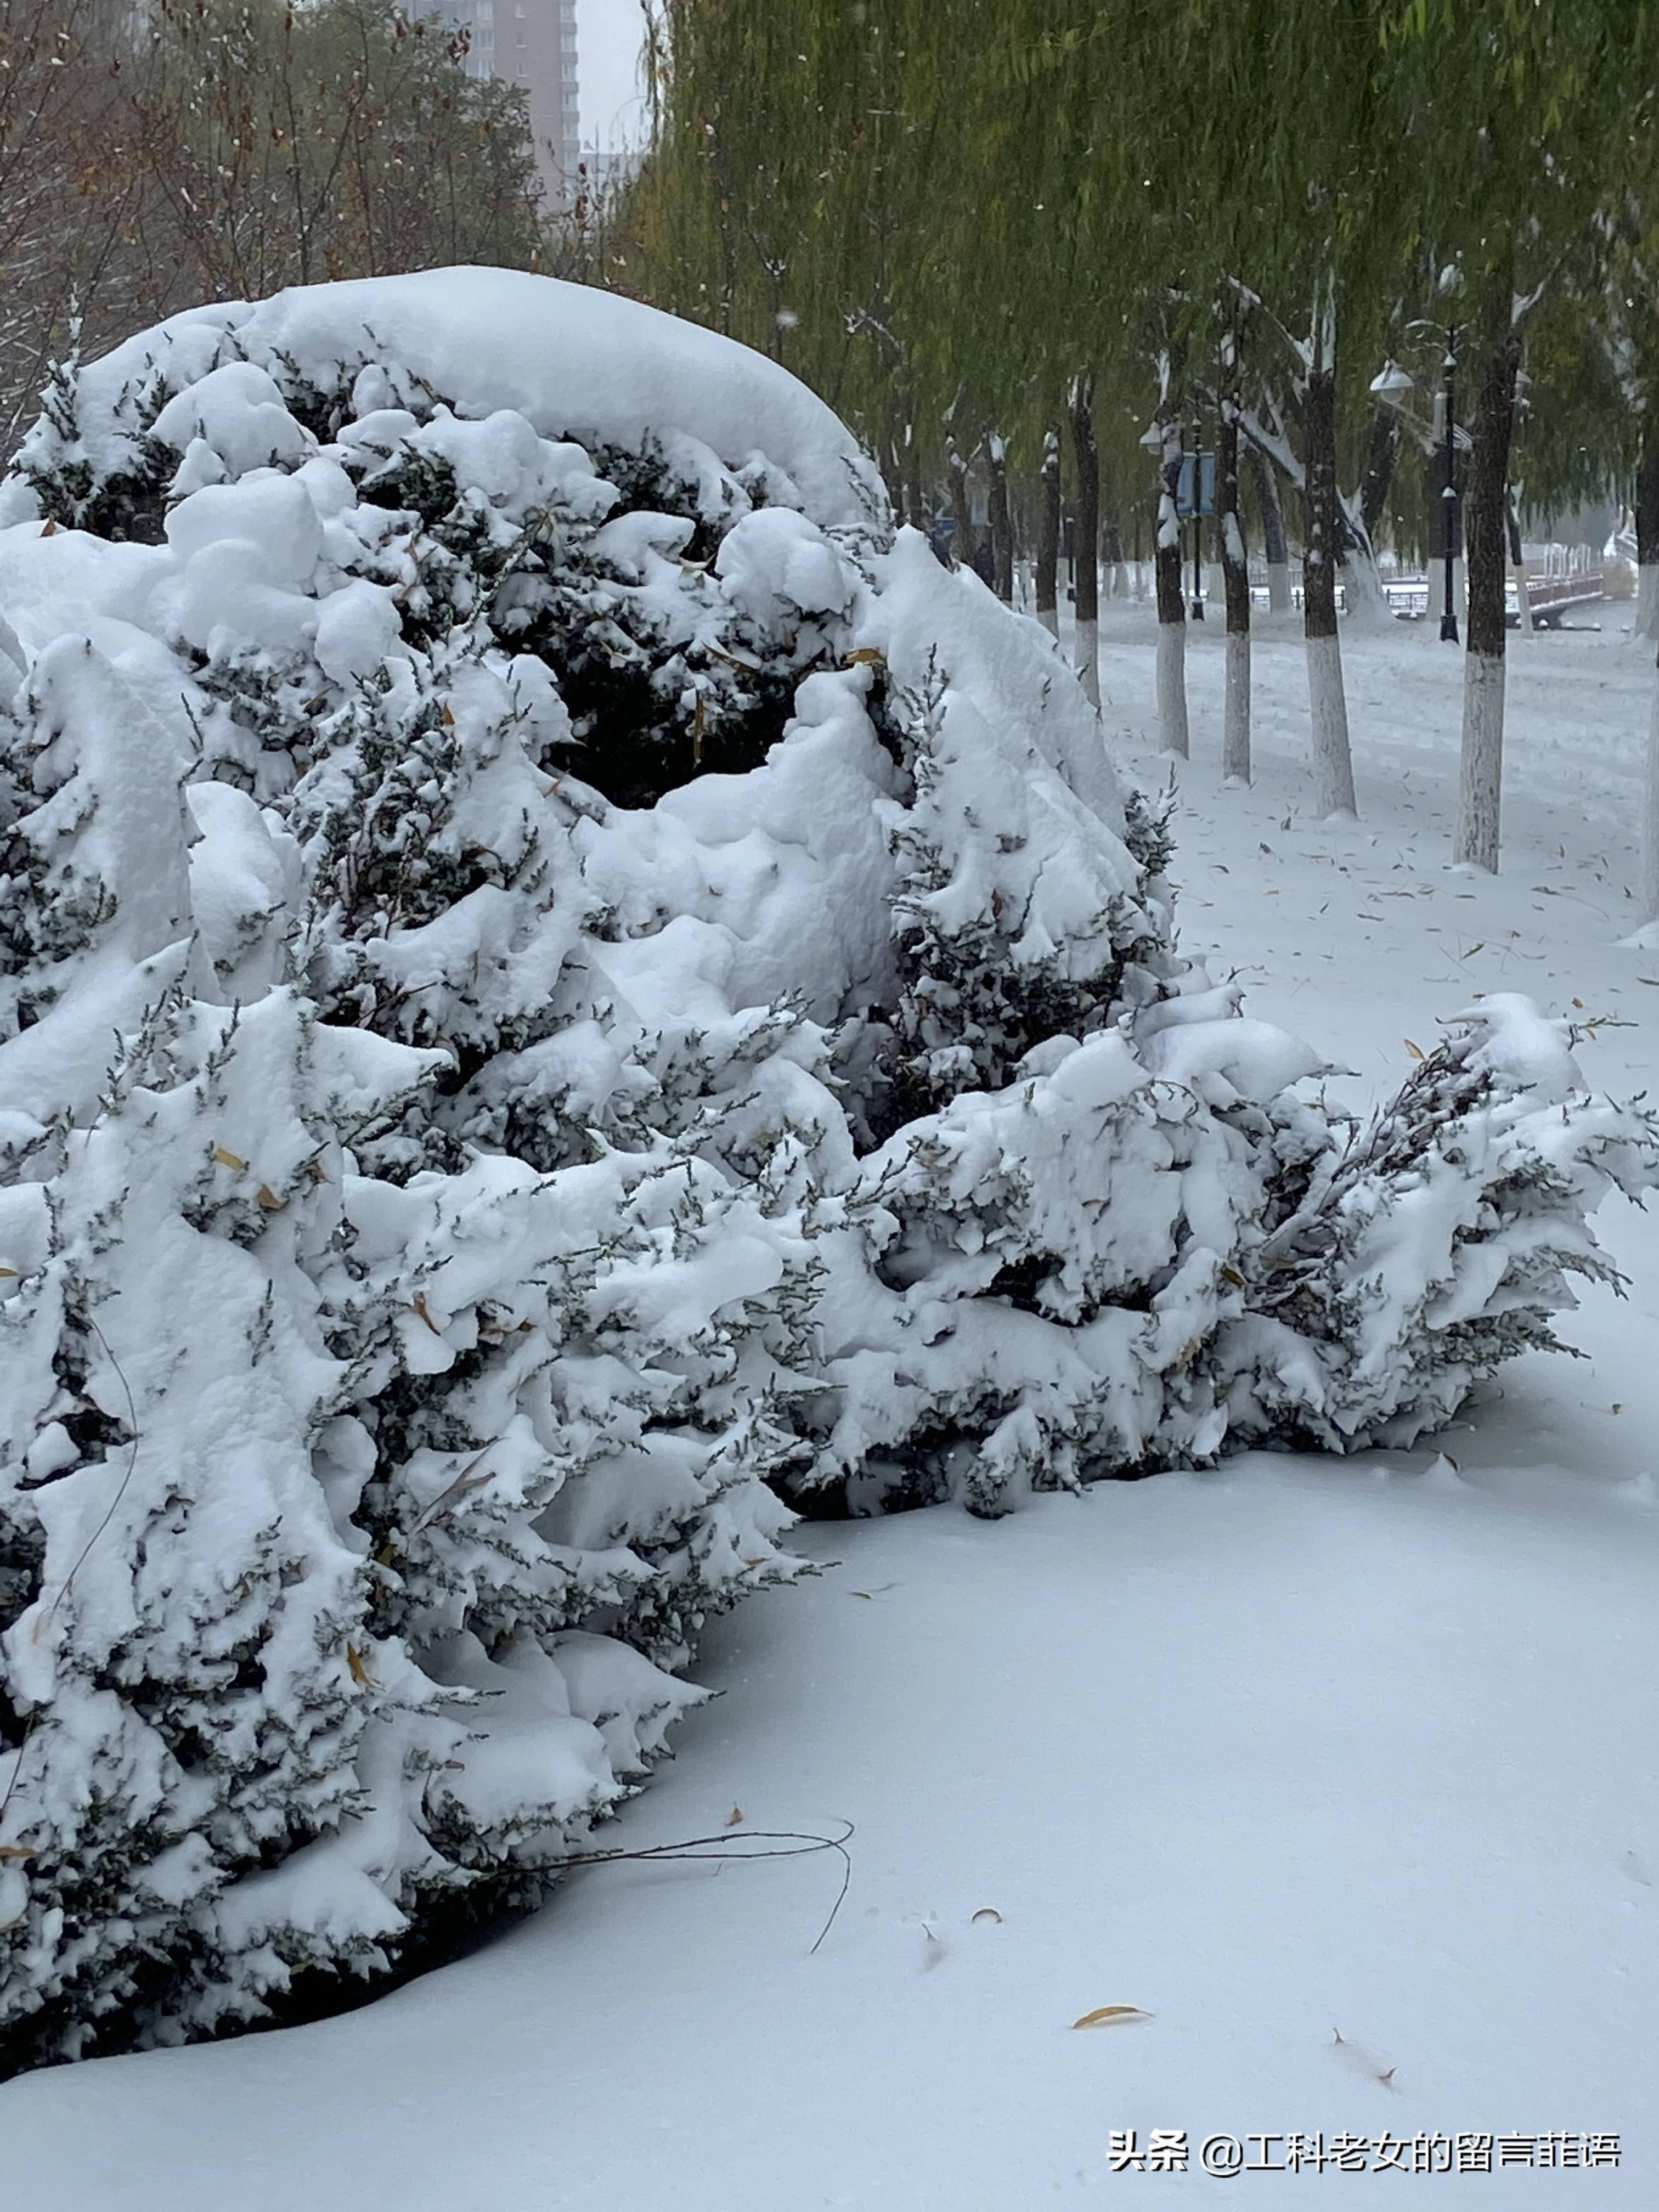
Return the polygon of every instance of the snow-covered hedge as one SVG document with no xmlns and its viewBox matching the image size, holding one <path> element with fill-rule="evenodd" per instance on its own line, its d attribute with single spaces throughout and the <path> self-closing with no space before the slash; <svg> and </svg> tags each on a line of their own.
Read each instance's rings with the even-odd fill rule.
<svg viewBox="0 0 1659 2212">
<path fill-rule="evenodd" d="M 860 1508 L 951 1495 L 996 1514 L 1030 1489 L 1206 1457 L 1236 1442 L 1408 1440 L 1511 1352 L 1546 1341 L 1570 1273 L 1604 1273 L 1585 1218 L 1610 1181 L 1637 1192 L 1659 1169 L 1652 1123 L 1585 1095 L 1560 1030 L 1518 1001 L 1487 1000 L 1366 1130 L 1322 1103 L 1316 1054 L 1257 1021 L 1175 950 L 1159 813 L 1114 777 L 1097 719 L 1044 635 L 886 523 L 877 480 L 834 416 L 772 363 L 629 303 L 517 274 L 451 270 L 205 308 L 61 372 L 0 495 L 0 2044 L 15 2063 L 252 2021 L 321 1971 L 369 1972 L 453 1915 L 528 1893 L 641 1779 L 694 1692 L 678 1678 L 707 1614 L 791 1573 L 788 1499 Z"/>
</svg>

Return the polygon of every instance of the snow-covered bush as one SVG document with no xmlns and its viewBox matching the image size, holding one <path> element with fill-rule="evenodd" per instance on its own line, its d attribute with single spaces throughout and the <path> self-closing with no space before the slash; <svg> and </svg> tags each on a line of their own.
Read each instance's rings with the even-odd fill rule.
<svg viewBox="0 0 1659 2212">
<path fill-rule="evenodd" d="M 838 1510 L 954 1495 L 993 1515 L 1030 1489 L 1206 1457 L 1238 1441 L 1398 1441 L 1440 1419 L 1498 1361 L 1548 1336 L 1570 1271 L 1605 1273 L 1585 1218 L 1609 1180 L 1637 1192 L 1659 1169 L 1653 1125 L 1583 1093 L 1561 1032 L 1517 1002 L 1487 1001 L 1369 1130 L 1324 1104 L 1318 1059 L 1176 954 L 1158 810 L 1117 785 L 1095 715 L 1045 636 L 886 523 L 876 478 L 834 416 L 770 362 L 624 301 L 514 274 L 450 270 L 202 309 L 62 373 L 0 495 L 0 2031 L 15 2063 L 256 2021 L 332 1972 L 375 1972 L 435 1924 L 534 1890 L 641 1778 L 695 1692 L 678 1679 L 707 1614 L 789 1574 L 789 1503 Z"/>
</svg>

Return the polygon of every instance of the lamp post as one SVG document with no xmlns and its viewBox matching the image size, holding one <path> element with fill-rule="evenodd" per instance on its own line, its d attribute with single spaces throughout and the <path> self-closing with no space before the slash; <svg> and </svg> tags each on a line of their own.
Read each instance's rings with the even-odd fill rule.
<svg viewBox="0 0 1659 2212">
<path fill-rule="evenodd" d="M 1459 631 L 1454 601 L 1455 563 L 1458 518 L 1455 471 L 1455 433 L 1454 387 L 1455 326 L 1447 327 L 1443 381 L 1445 429 L 1444 465 L 1445 479 L 1442 492 L 1444 562 L 1443 607 L 1440 631 L 1441 641 L 1459 643 Z"/>
</svg>

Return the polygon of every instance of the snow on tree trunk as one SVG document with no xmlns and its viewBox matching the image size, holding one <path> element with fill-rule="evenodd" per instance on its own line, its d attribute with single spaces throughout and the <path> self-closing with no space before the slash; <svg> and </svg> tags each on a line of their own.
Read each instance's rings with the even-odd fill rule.
<svg viewBox="0 0 1659 2212">
<path fill-rule="evenodd" d="M 1269 613 L 1289 614 L 1292 606 L 1288 552 L 1278 489 L 1271 465 L 1258 449 L 1251 445 L 1247 454 L 1262 518 L 1264 556 L 1267 570 Z"/>
<path fill-rule="evenodd" d="M 1643 440 L 1637 472 L 1635 507 L 1638 568 L 1638 586 L 1635 625 L 1638 635 L 1659 641 L 1659 441 L 1650 434 L 1644 420 Z"/>
<path fill-rule="evenodd" d="M 1051 428 L 1045 432 L 1040 486 L 1040 523 L 1035 574 L 1036 619 L 1055 637 L 1059 636 L 1058 580 L 1060 526 L 1060 446 L 1058 434 Z"/>
<path fill-rule="evenodd" d="M 946 1499 L 995 1516 L 1033 1491 L 1199 1462 L 1245 1443 L 1406 1444 L 1512 1355 L 1547 1344 L 1571 1273 L 1609 1278 L 1588 1223 L 1605 1192 L 1659 1181 L 1659 1124 L 1586 1091 L 1565 1029 L 1516 998 L 1484 1000 L 1369 1126 L 1326 1103 L 1319 1052 L 1261 1020 L 1175 949 L 1167 816 L 1118 780 L 1080 688 L 1055 680 L 1052 644 L 890 523 L 879 482 L 843 425 L 773 362 L 611 294 L 474 269 L 322 287 L 188 313 L 69 376 L 0 488 L 17 603 L 74 616 L 0 691 L 0 2066 L 210 2035 L 343 1999 L 465 1920 L 537 1897 L 665 1753 L 704 1620 L 798 1570 L 782 1543 L 792 1510 Z"/>
<path fill-rule="evenodd" d="M 1306 459 L 1305 544 L 1304 564 L 1304 623 L 1316 778 L 1316 808 L 1322 817 L 1355 813 L 1355 799 L 1337 618 L 1335 553 L 1339 514 L 1336 481 L 1335 379 L 1327 331 L 1322 331 L 1303 394 Z"/>
<path fill-rule="evenodd" d="M 1182 581 L 1177 495 L 1182 455 L 1182 434 L 1178 422 L 1166 421 L 1163 426 L 1154 565 L 1158 625 L 1156 669 L 1156 688 L 1160 750 L 1186 759 L 1190 752 L 1185 681 L 1186 615 Z"/>
<path fill-rule="evenodd" d="M 988 434 L 986 445 L 990 478 L 989 522 L 996 595 L 1006 605 L 1012 605 L 1013 598 L 1013 535 L 1009 501 L 1005 442 L 998 434 Z"/>
<path fill-rule="evenodd" d="M 1251 780 L 1250 665 L 1251 601 L 1247 556 L 1239 500 L 1239 433 L 1235 395 L 1224 390 L 1218 428 L 1216 475 L 1217 522 L 1221 538 L 1226 625 L 1223 757 L 1223 781 L 1247 786 Z"/>
<path fill-rule="evenodd" d="M 1338 535 L 1340 546 L 1340 571 L 1348 617 L 1355 626 L 1376 630 L 1393 622 L 1393 613 L 1383 590 L 1374 547 L 1354 503 L 1338 496 Z"/>
<path fill-rule="evenodd" d="M 1100 703 L 1098 659 L 1098 615 L 1099 464 L 1093 425 L 1091 376 L 1080 377 L 1072 386 L 1070 417 L 1077 489 L 1075 533 L 1073 661 L 1087 701 L 1097 709 Z"/>
<path fill-rule="evenodd" d="M 1506 281 L 1496 287 L 1488 306 L 1486 360 L 1472 425 L 1473 445 L 1464 504 L 1469 592 L 1459 799 L 1454 845 L 1454 860 L 1496 873 L 1499 857 L 1506 629 L 1505 590 L 1508 550 L 1507 477 L 1521 341 L 1510 321 L 1510 289 Z"/>
</svg>

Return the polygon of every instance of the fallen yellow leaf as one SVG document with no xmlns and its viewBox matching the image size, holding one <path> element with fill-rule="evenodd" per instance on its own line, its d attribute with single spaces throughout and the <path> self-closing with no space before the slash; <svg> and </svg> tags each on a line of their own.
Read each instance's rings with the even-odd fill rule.
<svg viewBox="0 0 1659 2212">
<path fill-rule="evenodd" d="M 1130 2004 L 1112 2004 L 1093 2008 L 1070 2024 L 1074 2030 L 1114 2024 L 1152 2017 L 1144 2008 Z"/>
<path fill-rule="evenodd" d="M 246 1169 L 247 1161 L 222 1146 L 215 1146 L 214 1159 L 218 1164 L 238 1171 Z"/>
<path fill-rule="evenodd" d="M 863 647 L 848 651 L 843 657 L 843 665 L 850 667 L 860 665 L 878 665 L 884 662 L 884 656 L 878 647 Z"/>
<path fill-rule="evenodd" d="M 1407 1037 L 1404 1041 L 1409 1054 L 1416 1060 L 1423 1060 L 1426 1056 L 1421 1048 L 1413 1041 Z"/>
<path fill-rule="evenodd" d="M 38 1855 L 33 1848 L 13 1844 L 0 1844 L 0 1861 L 27 1861 Z"/>
<path fill-rule="evenodd" d="M 259 1186 L 256 1194 L 257 1202 L 262 1209 L 270 1211 L 283 1210 L 287 1201 L 278 1196 L 270 1189 L 269 1186 L 262 1182 Z"/>
<path fill-rule="evenodd" d="M 362 1686 L 376 1687 L 374 1677 L 356 1646 L 349 1641 L 345 1648 L 349 1668 L 354 1680 Z"/>
<path fill-rule="evenodd" d="M 741 1825 L 745 1818 L 740 1806 L 735 1804 L 725 1825 L 728 1828 Z"/>
</svg>

